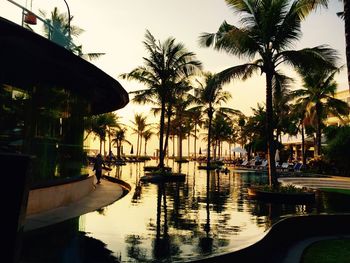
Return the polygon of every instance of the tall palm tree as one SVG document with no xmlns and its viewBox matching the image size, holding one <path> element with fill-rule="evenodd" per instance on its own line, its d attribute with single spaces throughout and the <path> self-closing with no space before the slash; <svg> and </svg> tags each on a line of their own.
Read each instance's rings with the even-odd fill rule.
<svg viewBox="0 0 350 263">
<path fill-rule="evenodd" d="M 223 71 L 218 74 L 219 84 L 228 83 L 233 79 L 239 77 L 244 80 L 252 76 L 253 73 L 260 72 L 265 74 L 266 84 L 266 128 L 268 151 L 269 171 L 269 184 L 277 187 L 277 177 L 274 157 L 275 153 L 275 149 L 273 133 L 274 132 L 273 113 L 273 83 L 281 73 L 278 71 L 279 65 L 285 64 L 297 67 L 301 67 L 312 68 L 313 65 L 324 64 L 333 67 L 337 52 L 325 46 L 320 46 L 298 50 L 288 50 L 301 36 L 301 22 L 305 15 L 305 7 L 306 5 L 304 0 L 295 0 L 291 3 L 287 0 L 225 0 L 228 6 L 234 10 L 241 18 L 240 22 L 242 26 L 241 28 L 230 24 L 224 21 L 217 33 L 203 33 L 200 38 L 200 43 L 204 46 L 212 46 L 216 49 L 225 51 L 230 54 L 252 60 L 252 62 L 232 67 Z"/>
<path fill-rule="evenodd" d="M 331 71 L 323 70 L 317 70 L 317 71 L 302 75 L 303 84 L 303 88 L 297 90 L 293 92 L 293 97 L 297 98 L 296 103 L 302 105 L 301 108 L 306 109 L 306 113 L 316 131 L 316 142 L 315 153 L 317 156 L 321 155 L 321 138 L 323 122 L 329 113 L 340 118 L 349 114 L 349 108 L 346 102 L 335 98 L 334 96 L 337 86 L 337 84 L 334 79 L 335 74 L 339 72 L 339 69 Z"/>
<path fill-rule="evenodd" d="M 211 155 L 210 151 L 212 130 L 212 123 L 214 115 L 219 109 L 221 104 L 227 102 L 231 98 L 231 94 L 223 90 L 222 86 L 216 85 L 216 75 L 209 73 L 205 73 L 204 85 L 198 81 L 200 87 L 194 88 L 195 96 L 198 109 L 199 107 L 204 113 L 205 111 L 208 118 L 207 146 L 207 168 L 211 167 L 210 166 Z"/>
<path fill-rule="evenodd" d="M 103 113 L 105 114 L 94 115 L 90 117 L 88 117 L 85 121 L 85 129 L 87 133 L 86 137 L 84 138 L 87 138 L 91 133 L 98 137 L 100 141 L 100 151 L 98 152 L 102 153 L 102 144 L 106 141 L 106 137 L 108 134 L 109 138 L 112 134 L 111 128 L 118 127 L 119 127 L 118 118 L 114 113 Z M 111 147 L 109 144 L 109 151 L 111 151 Z M 111 141 L 110 138 L 109 141 Z"/>
<path fill-rule="evenodd" d="M 191 94 L 187 93 L 185 89 L 180 90 L 182 91 L 177 92 L 177 97 L 174 101 L 174 105 L 173 105 L 175 113 L 175 118 L 172 123 L 173 127 L 173 129 L 177 132 L 178 138 L 178 156 L 179 160 L 183 160 L 182 149 L 183 149 L 182 145 L 185 134 L 188 133 L 189 127 L 186 121 L 188 117 L 188 107 L 192 104 L 193 104 L 194 99 L 195 99 Z"/>
<path fill-rule="evenodd" d="M 141 153 L 141 149 L 142 143 L 143 134 L 145 130 L 149 124 L 146 123 L 147 119 L 147 116 L 145 116 L 142 114 L 135 114 L 134 119 L 134 121 L 131 121 L 134 126 L 135 126 L 133 129 L 134 131 L 137 135 L 137 143 L 136 152 L 136 156 L 139 157 Z"/>
<path fill-rule="evenodd" d="M 121 127 L 117 129 L 115 133 L 115 136 L 112 141 L 117 147 L 117 159 L 121 159 L 121 150 L 123 143 L 127 143 L 127 144 L 131 145 L 131 142 L 126 139 L 126 133 L 127 129 L 125 128 L 121 128 Z"/>
<path fill-rule="evenodd" d="M 346 49 L 346 57 L 348 73 L 348 79 L 349 91 L 350 89 L 350 0 L 343 0 L 344 6 L 343 14 L 345 23 L 345 31 Z"/>
<path fill-rule="evenodd" d="M 197 133 L 198 129 L 197 127 L 201 128 L 204 123 L 202 116 L 203 114 L 200 110 L 199 108 L 192 108 L 188 110 L 188 113 L 190 120 L 193 124 L 194 134 L 193 133 L 194 141 L 194 158 L 196 161 L 197 157 Z"/>
<path fill-rule="evenodd" d="M 183 44 L 179 43 L 176 43 L 174 38 L 169 38 L 162 42 L 157 41 L 151 33 L 147 29 L 145 36 L 144 44 L 149 56 L 143 58 L 145 65 L 137 67 L 129 73 L 123 74 L 120 77 L 138 81 L 146 86 L 146 89 L 135 94 L 142 94 L 145 99 L 155 99 L 159 101 L 161 106 L 159 140 L 159 168 L 164 170 L 164 156 L 165 158 L 164 143 L 165 119 L 166 107 L 167 102 L 171 99 L 173 90 L 178 80 L 191 75 L 201 68 L 201 62 L 195 59 L 195 54 L 186 50 Z"/>
<path fill-rule="evenodd" d="M 336 14 L 344 20 L 345 30 L 345 35 L 346 53 L 346 57 L 348 73 L 348 81 L 349 91 L 350 89 L 350 9 L 349 11 L 350 5 L 350 0 L 343 0 L 343 4 L 344 8 L 342 12 Z M 329 0 L 305 0 L 308 4 L 305 9 L 305 13 L 307 13 L 317 8 L 318 7 L 323 7 L 328 8 L 328 6 Z"/>
<path fill-rule="evenodd" d="M 292 125 L 296 129 L 292 129 L 289 134 L 292 135 L 297 135 L 299 132 L 301 135 L 301 146 L 302 162 L 304 166 L 306 164 L 306 160 L 305 139 L 305 135 L 306 115 L 306 109 L 303 107 L 305 106 L 302 101 L 300 105 L 296 103 L 291 106 L 291 110 L 290 114 L 292 121 Z M 292 99 L 293 95 L 291 95 Z"/>
<path fill-rule="evenodd" d="M 152 128 L 146 130 L 143 132 L 144 144 L 145 142 L 144 149 L 144 155 L 147 156 L 147 143 L 151 138 L 154 134 L 154 131 L 153 133 Z"/>
</svg>

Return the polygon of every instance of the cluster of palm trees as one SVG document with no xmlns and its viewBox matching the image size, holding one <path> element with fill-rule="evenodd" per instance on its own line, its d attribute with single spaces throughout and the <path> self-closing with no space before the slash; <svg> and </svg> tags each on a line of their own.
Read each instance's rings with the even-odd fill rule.
<svg viewBox="0 0 350 263">
<path fill-rule="evenodd" d="M 314 119 L 318 149 L 316 153 L 320 154 L 321 120 L 330 112 L 338 114 L 348 114 L 348 107 L 340 101 L 333 98 L 335 88 L 333 76 L 340 69 L 337 64 L 338 56 L 336 51 L 329 47 L 324 45 L 296 50 L 292 49 L 294 43 L 301 38 L 301 22 L 315 7 L 315 2 L 296 0 L 292 2 L 288 0 L 226 0 L 227 5 L 235 11 L 241 18 L 239 26 L 232 25 L 224 21 L 216 33 L 203 33 L 200 37 L 200 45 L 207 47 L 211 46 L 216 49 L 241 58 L 246 58 L 248 62 L 241 65 L 235 65 L 216 74 L 206 74 L 204 83 L 194 90 L 193 99 L 189 93 L 191 89 L 191 77 L 201 69 L 201 63 L 196 59 L 194 54 L 188 51 L 180 44 L 175 44 L 175 39 L 169 38 L 163 43 L 157 42 L 151 33 L 147 30 L 144 44 L 150 56 L 144 59 L 145 64 L 128 73 L 120 75 L 124 78 L 136 80 L 144 84 L 146 89 L 134 92 L 134 102 L 149 103 L 160 106 L 160 168 L 164 168 L 164 154 L 166 150 L 170 129 L 171 118 L 178 111 L 176 115 L 180 119 L 184 111 L 184 107 L 194 101 L 202 106 L 196 106 L 207 115 L 208 137 L 208 151 L 207 162 L 209 167 L 210 159 L 210 146 L 213 142 L 211 138 L 213 129 L 212 120 L 221 116 L 224 120 L 228 113 L 240 116 L 240 112 L 223 108 L 218 111 L 215 107 L 229 98 L 229 94 L 222 91 L 222 87 L 235 79 L 247 80 L 255 73 L 265 74 L 266 83 L 266 93 L 264 130 L 267 149 L 270 185 L 277 184 L 276 167 L 274 158 L 276 147 L 276 139 L 281 133 L 286 131 L 286 121 L 285 116 L 289 116 L 290 112 L 287 102 L 292 100 L 299 109 L 304 109 L 299 114 L 301 125 L 309 120 Z M 289 89 L 292 79 L 281 71 L 282 65 L 292 66 L 300 74 L 304 82 L 304 88 L 291 93 Z M 176 127 L 181 129 L 181 124 Z M 310 115 L 314 111 L 314 116 Z"/>
<path fill-rule="evenodd" d="M 126 144 L 131 146 L 130 154 L 133 154 L 134 149 L 132 144 L 128 139 L 128 130 L 131 129 L 133 133 L 137 135 L 136 152 L 136 156 L 137 158 L 141 157 L 142 144 L 144 139 L 144 156 L 147 156 L 147 143 L 154 134 L 152 125 L 147 122 L 147 117 L 140 114 L 135 114 L 134 121 L 130 121 L 133 125 L 129 126 L 121 122 L 119 117 L 116 113 L 110 112 L 86 117 L 84 121 L 85 131 L 85 140 L 92 136 L 94 139 L 98 137 L 100 146 L 98 151 L 106 157 L 112 153 L 112 147 L 115 146 L 117 150 L 117 159 L 121 160 L 124 154 L 123 146 Z M 108 142 L 108 151 L 107 153 L 106 146 Z"/>
<path fill-rule="evenodd" d="M 148 56 L 144 58 L 144 64 L 127 73 L 121 74 L 122 78 L 139 81 L 146 88 L 132 93 L 134 102 L 152 104 L 154 113 L 160 115 L 159 128 L 159 168 L 164 170 L 164 159 L 168 148 L 169 138 L 177 136 L 179 140 L 179 156 L 182 157 L 182 139 L 190 136 L 193 130 L 196 145 L 197 127 L 204 124 L 207 129 L 207 165 L 210 166 L 211 152 L 220 154 L 222 141 L 244 144 L 258 138 L 257 133 L 266 144 L 270 184 L 277 184 L 276 167 L 274 157 L 278 139 L 281 134 L 292 133 L 300 128 L 302 134 L 311 127 L 316 135 L 316 154 L 321 154 L 320 143 L 323 125 L 322 121 L 326 118 L 327 114 L 342 115 L 348 114 L 348 106 L 333 97 L 336 86 L 334 76 L 340 69 L 337 52 L 328 46 L 323 45 L 294 51 L 293 46 L 301 37 L 301 22 L 318 6 L 327 6 L 328 1 L 304 0 L 224 0 L 227 4 L 240 18 L 239 25 L 232 25 L 224 21 L 216 33 L 203 33 L 200 37 L 201 46 L 210 47 L 247 60 L 247 64 L 235 65 L 216 74 L 202 73 L 202 65 L 194 53 L 188 51 L 182 43 L 176 43 L 175 38 L 168 38 L 163 42 L 157 41 L 150 32 L 146 31 L 144 43 Z M 259 73 L 265 76 L 266 100 L 264 106 L 258 106 L 253 117 L 247 119 L 237 110 L 221 107 L 231 97 L 222 87 L 235 79 L 247 80 L 255 73 Z M 294 91 L 289 91 L 293 80 L 282 71 L 284 65 L 294 68 L 303 79 L 303 87 Z M 58 20 L 63 34 L 67 34 L 65 19 L 53 11 L 50 23 Z M 146 132 L 146 126 L 143 122 L 144 128 L 138 131 L 137 155 L 141 153 L 141 144 Z M 347 0 L 344 0 L 344 13 L 345 25 L 348 24 Z M 99 125 L 107 129 L 115 124 Z M 123 129 L 119 129 L 121 142 L 123 138 Z M 48 31 L 48 36 L 53 38 L 52 32 Z M 101 130 L 100 139 L 105 138 Z M 70 30 L 79 34 L 80 30 Z M 82 54 L 81 46 L 77 53 Z M 91 123 L 96 121 L 93 116 Z"/>
<path fill-rule="evenodd" d="M 235 11 L 241 17 L 239 26 L 232 25 L 224 21 L 216 33 L 203 33 L 200 38 L 202 46 L 211 46 L 232 55 L 248 59 L 248 63 L 231 67 L 217 74 L 217 85 L 222 85 L 236 78 L 245 79 L 251 77 L 253 73 L 258 72 L 265 75 L 266 83 L 266 133 L 269 179 L 270 185 L 277 185 L 276 167 L 274 158 L 276 149 L 275 136 L 278 120 L 274 120 L 274 113 L 282 111 L 283 100 L 286 96 L 285 92 L 291 79 L 280 70 L 283 63 L 294 68 L 308 78 L 307 76 L 327 75 L 328 73 L 338 69 L 336 63 L 338 58 L 336 51 L 324 45 L 298 50 L 291 49 L 294 43 L 301 38 L 301 21 L 315 8 L 316 4 L 323 4 L 315 1 L 297 0 L 292 1 L 286 0 L 226 0 L 227 5 Z"/>
</svg>

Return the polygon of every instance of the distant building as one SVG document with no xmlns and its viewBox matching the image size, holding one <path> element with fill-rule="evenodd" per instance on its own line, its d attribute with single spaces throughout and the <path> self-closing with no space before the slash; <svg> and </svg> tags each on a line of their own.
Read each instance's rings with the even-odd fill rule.
<svg viewBox="0 0 350 263">
<path fill-rule="evenodd" d="M 301 135 L 296 136 L 284 136 L 282 141 L 284 146 L 289 149 L 292 157 L 296 160 L 301 160 L 302 156 L 301 147 L 302 149 L 301 142 Z M 339 126 L 347 124 L 350 124 L 350 116 L 344 117 L 342 121 L 338 117 L 330 116 L 324 121 L 327 126 L 333 125 L 334 126 Z M 305 144 L 306 158 L 310 158 L 314 156 L 314 138 L 306 137 L 305 140 Z M 348 103 L 350 108 L 350 94 L 348 89 L 336 92 L 334 97 L 338 99 L 342 100 Z M 322 138 L 322 144 L 326 144 L 325 138 Z"/>
<path fill-rule="evenodd" d="M 350 115 L 342 120 L 341 121 L 338 117 L 332 116 L 328 116 L 327 120 L 325 122 L 327 126 L 332 126 L 330 125 L 336 126 L 340 126 L 346 124 L 350 124 Z M 343 90 L 336 92 L 335 97 L 336 98 L 345 102 L 347 102 L 350 108 L 350 96 L 349 89 L 345 89 L 347 90 Z"/>
</svg>

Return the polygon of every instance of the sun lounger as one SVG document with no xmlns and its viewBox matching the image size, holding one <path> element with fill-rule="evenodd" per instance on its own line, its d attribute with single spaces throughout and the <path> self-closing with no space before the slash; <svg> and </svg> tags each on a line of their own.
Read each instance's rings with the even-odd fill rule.
<svg viewBox="0 0 350 263">
<path fill-rule="evenodd" d="M 288 171 L 289 165 L 289 163 L 285 162 L 284 161 L 281 165 L 281 167 L 280 167 L 282 171 Z"/>
<path fill-rule="evenodd" d="M 300 172 L 303 165 L 302 163 L 296 163 L 293 168 L 293 171 L 296 172 Z"/>
<path fill-rule="evenodd" d="M 242 162 L 239 166 L 246 167 L 248 165 L 248 161 L 246 160 Z"/>
<path fill-rule="evenodd" d="M 255 167 L 260 170 L 261 169 L 262 170 L 266 169 L 268 165 L 268 161 L 267 160 L 263 160 L 261 164 Z"/>
</svg>

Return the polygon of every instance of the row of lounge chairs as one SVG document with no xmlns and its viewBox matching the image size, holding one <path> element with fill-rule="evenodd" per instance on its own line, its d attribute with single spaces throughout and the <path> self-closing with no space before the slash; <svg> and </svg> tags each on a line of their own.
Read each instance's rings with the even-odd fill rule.
<svg viewBox="0 0 350 263">
<path fill-rule="evenodd" d="M 256 160 L 250 160 L 252 161 L 245 160 L 240 164 L 235 165 L 240 168 L 252 169 L 257 170 L 266 170 L 268 166 L 268 161 L 266 160 L 264 160 L 260 162 L 254 161 Z M 280 164 L 281 163 L 276 162 L 276 167 L 277 171 L 282 172 L 300 172 L 303 166 L 303 164 L 298 162 L 296 163 L 292 163 L 284 162 Z"/>
</svg>

